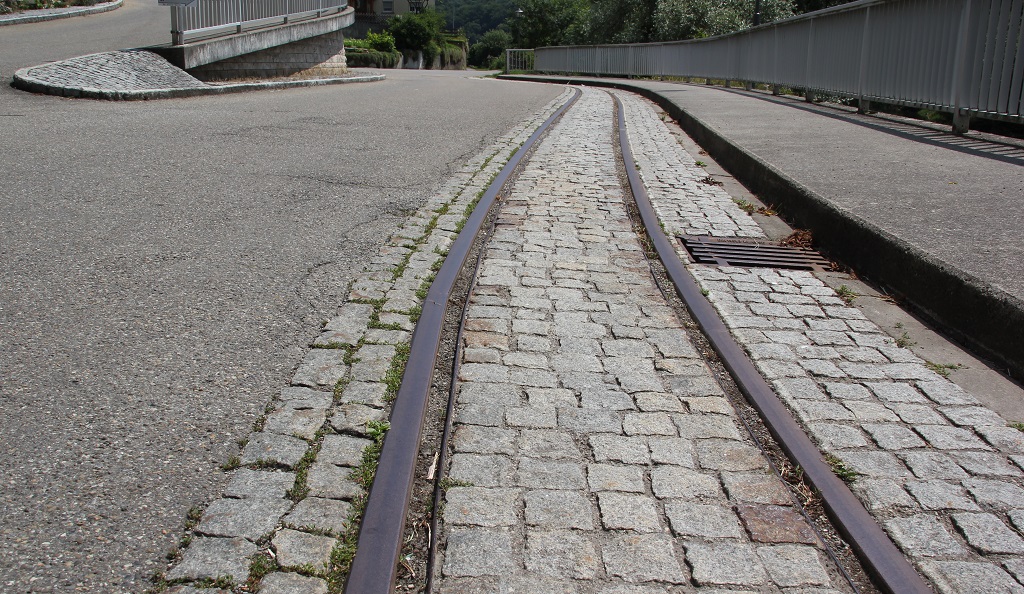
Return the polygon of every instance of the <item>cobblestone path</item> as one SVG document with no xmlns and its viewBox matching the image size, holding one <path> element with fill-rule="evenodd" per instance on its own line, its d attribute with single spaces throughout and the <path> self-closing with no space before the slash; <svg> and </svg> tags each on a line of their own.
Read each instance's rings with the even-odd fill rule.
<svg viewBox="0 0 1024 594">
<path fill-rule="evenodd" d="M 356 469 L 388 416 L 395 386 L 392 378 L 401 370 L 398 353 L 408 346 L 422 300 L 420 294 L 455 238 L 476 195 L 485 189 L 515 151 L 571 94 L 568 90 L 532 118 L 516 127 L 470 160 L 384 243 L 379 254 L 353 282 L 348 298 L 326 324 L 287 386 L 282 388 L 230 467 L 231 481 L 221 497 L 190 519 L 193 524 L 164 577 L 173 584 L 167 594 L 195 594 L 218 591 L 197 588 L 192 582 L 227 580 L 238 586 L 253 582 L 262 594 L 327 594 L 329 579 L 345 582 L 331 556 L 350 527 L 354 502 L 365 496 L 368 485 L 360 483 Z"/>
<path fill-rule="evenodd" d="M 848 590 L 791 500 L 789 492 L 739 425 L 735 412 L 656 287 L 643 252 L 627 216 L 612 144 L 612 101 L 606 93 L 587 89 L 533 156 L 501 210 L 468 309 L 455 424 L 454 448 L 444 511 L 444 554 L 439 591 L 447 594 L 472 592 L 627 593 L 740 590 L 837 592 Z M 716 212 L 707 221 L 734 219 Z"/>
<path fill-rule="evenodd" d="M 25 70 L 25 77 L 41 83 L 79 89 L 99 89 L 113 91 L 135 91 L 159 89 L 202 88 L 209 86 L 184 71 L 173 66 L 163 58 L 145 50 L 122 50 L 88 55 L 32 67 Z"/>
<path fill-rule="evenodd" d="M 939 373 L 909 350 L 899 346 L 874 323 L 809 272 L 689 266 L 733 334 L 823 452 L 859 475 L 850 486 L 897 544 L 941 593 L 1024 593 L 1024 499 L 1024 434 Z M 631 145 L 649 194 L 668 232 L 728 236 L 762 236 L 749 216 L 737 209 L 723 189 L 698 182 L 706 174 L 682 148 L 647 102 L 629 93 L 617 93 L 624 102 Z M 685 249 L 678 247 L 679 258 L 689 262 Z"/>
</svg>

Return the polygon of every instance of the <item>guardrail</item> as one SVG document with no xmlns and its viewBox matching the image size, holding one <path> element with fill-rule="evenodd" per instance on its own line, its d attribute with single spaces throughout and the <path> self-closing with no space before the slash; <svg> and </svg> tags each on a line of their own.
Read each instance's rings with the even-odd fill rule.
<svg viewBox="0 0 1024 594">
<path fill-rule="evenodd" d="M 520 71 L 533 71 L 535 67 L 535 57 L 533 49 L 506 49 L 506 64 L 505 73 Z"/>
<path fill-rule="evenodd" d="M 174 45 L 182 45 L 190 41 L 239 33 L 243 31 L 316 18 L 341 12 L 348 8 L 348 0 L 159 0 L 160 5 L 170 6 L 172 41 Z"/>
<path fill-rule="evenodd" d="M 773 86 L 776 93 L 781 86 L 805 90 L 810 101 L 816 93 L 856 98 L 865 112 L 873 102 L 920 107 L 954 114 L 954 131 L 966 132 L 970 116 L 1024 122 L 1024 4 L 1021 0 L 864 0 L 795 17 L 732 34 L 702 40 L 646 44 L 550 47 L 536 49 L 536 71 L 602 75 L 695 77 Z"/>
</svg>

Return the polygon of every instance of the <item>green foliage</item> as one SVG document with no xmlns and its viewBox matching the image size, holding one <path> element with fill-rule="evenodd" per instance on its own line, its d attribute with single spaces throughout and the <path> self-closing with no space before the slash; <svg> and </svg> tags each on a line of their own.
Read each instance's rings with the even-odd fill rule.
<svg viewBox="0 0 1024 594">
<path fill-rule="evenodd" d="M 650 41 L 665 41 L 701 38 L 731 33 L 753 26 L 755 0 L 658 0 L 654 20 L 653 35 Z M 793 0 L 761 0 L 761 24 L 787 18 L 795 13 Z"/>
<path fill-rule="evenodd" d="M 577 30 L 586 23 L 591 2 L 587 0 L 520 0 L 519 5 L 522 14 L 510 18 L 506 24 L 517 48 L 533 48 L 545 46 L 562 45 L 579 41 L 582 36 Z"/>
<path fill-rule="evenodd" d="M 446 27 L 450 30 L 461 30 L 471 42 L 476 43 L 487 32 L 497 28 L 508 19 L 514 16 L 517 6 L 517 0 L 437 0 L 438 9 L 445 15 Z"/>
<path fill-rule="evenodd" d="M 429 9 L 417 14 L 413 13 L 395 16 L 388 22 L 388 30 L 393 37 L 397 48 L 401 50 L 425 51 L 429 43 L 434 42 L 438 47 L 445 43 L 442 33 L 444 25 L 444 16 L 433 10 Z"/>
<path fill-rule="evenodd" d="M 384 31 L 380 33 L 369 31 L 366 35 L 366 41 L 368 48 L 379 52 L 388 53 L 394 52 L 397 50 L 395 39 L 390 32 Z"/>
<path fill-rule="evenodd" d="M 426 64 L 428 69 L 441 54 L 441 49 L 435 40 L 430 40 L 422 49 L 425 64 Z"/>
<path fill-rule="evenodd" d="M 500 58 L 504 60 L 505 50 L 512 47 L 513 38 L 511 34 L 504 30 L 496 29 L 487 32 L 481 36 L 479 41 L 470 47 L 468 61 L 470 65 L 483 67 L 488 66 L 494 58 Z"/>
<path fill-rule="evenodd" d="M 346 48 L 346 56 L 347 66 L 355 68 L 361 67 L 370 68 L 396 68 L 401 58 L 401 53 L 397 51 L 385 53 L 373 50 L 357 48 Z"/>
</svg>

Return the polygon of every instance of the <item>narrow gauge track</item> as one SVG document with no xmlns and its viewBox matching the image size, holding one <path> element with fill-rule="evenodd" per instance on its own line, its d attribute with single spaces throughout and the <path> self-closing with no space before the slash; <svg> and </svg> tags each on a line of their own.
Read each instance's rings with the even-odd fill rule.
<svg viewBox="0 0 1024 594">
<path fill-rule="evenodd" d="M 376 477 L 367 504 L 355 557 L 345 590 L 346 594 L 389 594 L 394 589 L 420 439 L 446 311 L 457 277 L 462 270 L 491 210 L 515 171 L 547 131 L 582 96 L 580 90 L 530 137 L 502 170 L 477 205 L 449 253 L 428 294 L 412 340 L 411 354 L 391 416 L 391 428 L 384 443 Z M 619 147 L 630 191 L 650 241 L 676 291 L 745 398 L 757 410 L 769 432 L 793 464 L 803 470 L 806 481 L 819 492 L 827 514 L 881 590 L 890 593 L 924 594 L 932 591 L 850 490 L 832 471 L 819 452 L 732 336 L 676 253 L 671 242 L 662 229 L 631 154 L 622 102 L 613 95 L 618 123 Z"/>
</svg>

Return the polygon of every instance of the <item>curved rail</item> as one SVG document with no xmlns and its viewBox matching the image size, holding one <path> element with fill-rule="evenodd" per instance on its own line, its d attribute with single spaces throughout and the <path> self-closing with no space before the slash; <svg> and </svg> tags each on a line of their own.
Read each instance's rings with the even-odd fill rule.
<svg viewBox="0 0 1024 594">
<path fill-rule="evenodd" d="M 346 594 L 391 594 L 395 583 L 408 507 L 412 492 L 417 455 L 443 326 L 445 310 L 453 287 L 490 209 L 509 177 L 547 129 L 578 100 L 582 93 L 576 89 L 576 94 L 542 124 L 507 163 L 481 198 L 449 252 L 430 287 L 411 341 L 411 351 L 391 415 L 390 426 L 381 451 L 377 473 L 368 498 L 357 544 L 357 550 L 345 588 Z"/>
<path fill-rule="evenodd" d="M 652 204 L 635 166 L 628 139 L 622 102 L 614 96 L 619 120 L 619 140 L 629 184 L 644 226 L 658 255 L 678 293 L 745 397 L 756 408 L 772 435 L 792 462 L 803 470 L 808 482 L 820 492 L 826 512 L 883 591 L 893 594 L 928 594 L 933 592 L 843 481 L 837 477 L 823 459 L 822 455 L 733 338 L 721 318 L 702 294 L 698 284 L 680 260 L 671 242 L 662 230 Z"/>
</svg>

